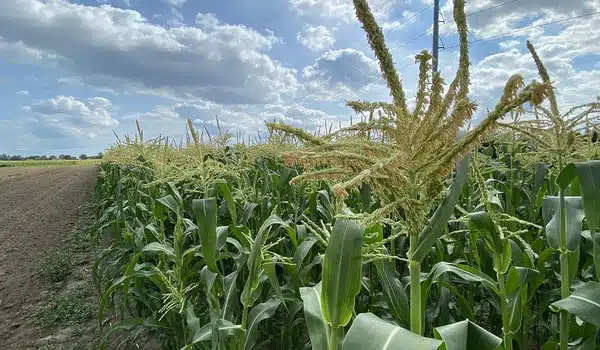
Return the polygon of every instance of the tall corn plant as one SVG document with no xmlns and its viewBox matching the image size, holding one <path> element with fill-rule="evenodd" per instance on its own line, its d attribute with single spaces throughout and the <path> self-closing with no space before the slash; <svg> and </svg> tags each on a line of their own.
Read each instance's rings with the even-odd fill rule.
<svg viewBox="0 0 600 350">
<path fill-rule="evenodd" d="M 340 205 L 351 191 L 367 183 L 381 203 L 381 208 L 360 216 L 367 225 L 388 218 L 400 228 L 397 234 L 410 236 L 408 259 L 410 274 L 410 328 L 417 334 L 423 334 L 423 309 L 420 278 L 422 262 L 442 233 L 441 228 L 451 215 L 463 182 L 461 173 L 468 161 L 467 154 L 481 135 L 493 127 L 498 119 L 526 102 L 537 103 L 542 102 L 547 90 L 547 85 L 534 83 L 522 89 L 522 77 L 514 76 L 507 82 L 503 96 L 492 112 L 475 128 L 461 137 L 459 131 L 462 125 L 471 118 L 476 107 L 468 98 L 469 84 L 469 67 L 466 20 L 463 0 L 454 0 L 454 16 L 460 37 L 460 56 L 457 74 L 444 95 L 444 82 L 438 72 L 431 72 L 431 55 L 425 51 L 416 56 L 419 63 L 419 77 L 417 98 L 414 110 L 409 112 L 401 82 L 384 39 L 383 34 L 365 0 L 354 0 L 355 13 L 367 35 L 368 41 L 377 58 L 392 98 L 392 103 L 376 103 L 376 107 L 382 112 L 382 116 L 367 122 L 362 122 L 326 135 L 318 137 L 280 123 L 268 123 L 270 130 L 294 136 L 304 142 L 304 148 L 286 154 L 288 162 L 301 164 L 307 171 L 291 180 L 295 182 L 327 180 L 336 183 L 332 190 Z M 451 190 L 430 219 L 429 212 L 445 191 L 444 180 L 459 161 L 456 190 Z M 364 111 L 372 108 L 374 104 L 355 101 L 347 104 L 357 111 Z M 368 133 L 369 137 L 355 137 L 359 133 Z"/>
<path fill-rule="evenodd" d="M 526 156 L 552 165 L 558 196 L 546 196 L 543 201 L 543 218 L 546 225 L 546 235 L 549 246 L 560 253 L 560 274 L 561 298 L 567 299 L 571 292 L 571 284 L 577 273 L 580 251 L 580 242 L 582 234 L 582 221 L 585 216 L 589 229 L 589 235 L 593 248 L 593 257 L 597 277 L 600 270 L 600 240 L 595 232 L 600 212 L 597 184 L 600 180 L 600 169 L 596 161 L 577 163 L 598 156 L 598 147 L 591 142 L 589 131 L 594 129 L 598 124 L 599 103 L 594 102 L 576 106 L 561 115 L 553 88 L 549 89 L 548 94 L 549 105 L 537 105 L 531 113 L 535 118 L 502 125 L 517 131 L 532 141 L 538 147 L 536 152 Z M 569 308 L 562 308 L 560 312 L 560 349 L 567 349 L 569 340 Z M 545 84 L 550 84 L 550 77 L 543 63 L 531 43 L 527 41 L 527 46 L 537 66 L 539 75 Z M 579 136 L 578 131 L 587 131 L 586 136 Z M 571 182 L 576 178 L 575 184 Z"/>
</svg>

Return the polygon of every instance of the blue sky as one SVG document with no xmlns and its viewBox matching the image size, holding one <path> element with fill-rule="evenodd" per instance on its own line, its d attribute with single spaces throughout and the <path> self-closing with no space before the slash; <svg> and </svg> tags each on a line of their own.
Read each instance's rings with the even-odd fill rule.
<svg viewBox="0 0 600 350">
<path fill-rule="evenodd" d="M 312 130 L 330 124 L 348 123 L 353 113 L 343 104 L 346 99 L 389 100 L 389 95 L 349 0 L 239 0 L 217 1 L 183 0 L 4 0 L 0 14 L 0 145 L 0 153 L 23 154 L 98 153 L 115 141 L 115 136 L 134 132 L 136 119 L 140 121 L 147 138 L 161 134 L 176 138 L 184 138 L 186 119 L 191 119 L 197 127 L 215 134 L 217 114 L 222 127 L 246 137 L 264 131 L 264 121 L 276 119 Z M 526 50 L 525 39 L 533 42 L 555 81 L 563 108 L 589 101 L 600 93 L 600 14 L 539 27 L 471 44 L 472 97 L 479 105 L 476 119 L 494 105 L 506 80 L 513 74 L 521 73 L 529 80 L 537 78 L 534 64 Z M 600 10 L 600 0 L 470 0 L 467 6 L 468 20 L 471 40 L 484 39 L 526 27 L 538 25 Z M 413 55 L 431 47 L 431 34 L 412 39 L 430 30 L 432 18 L 432 0 L 370 0 L 370 5 L 384 31 L 410 102 L 415 95 L 416 71 Z M 445 48 L 440 51 L 440 70 L 448 83 L 454 76 L 457 60 L 455 27 L 452 22 L 441 25 L 441 37 Z M 452 0 L 442 0 L 442 17 L 447 23 L 452 20 Z"/>
</svg>

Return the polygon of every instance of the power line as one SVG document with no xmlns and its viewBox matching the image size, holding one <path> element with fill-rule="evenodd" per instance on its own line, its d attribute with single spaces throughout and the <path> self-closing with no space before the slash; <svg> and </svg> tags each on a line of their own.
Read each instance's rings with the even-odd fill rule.
<svg viewBox="0 0 600 350">
<path fill-rule="evenodd" d="M 522 0 L 511 0 L 477 11 L 464 15 L 467 17 L 480 14 L 509 4 L 517 2 Z M 391 53 L 399 49 L 404 47 L 413 42 L 433 32 L 433 28 L 413 38 L 408 41 L 389 50 Z M 313 89 L 306 94 L 298 98 L 293 99 L 290 103 L 295 103 L 315 93 L 322 87 L 326 85 L 327 82 L 319 84 L 315 89 Z M 368 65 L 372 64 L 377 61 L 373 60 L 364 63 L 351 71 L 345 74 L 341 79 L 347 78 L 353 73 L 359 70 Z M 433 6 L 432 4 L 401 24 L 400 25 L 404 24 L 422 13 Z M 452 20 L 440 24 L 440 27 L 446 24 L 454 23 L 456 21 Z M 337 61 L 338 63 L 352 54 L 350 54 Z M 361 49 L 369 45 L 367 44 L 359 49 Z M 399 41 L 393 41 L 391 44 L 398 42 Z M 389 30 L 385 33 L 388 33 L 392 30 Z M 393 29 L 397 28 L 399 25 L 393 28 Z"/>
<path fill-rule="evenodd" d="M 499 34 L 484 38 L 477 39 L 475 40 L 469 41 L 469 44 L 477 43 L 496 39 L 497 38 L 508 35 L 537 28 L 543 27 L 554 24 L 562 23 L 576 19 L 582 18 L 594 15 L 600 14 L 600 11 L 597 11 L 585 14 L 571 17 L 559 20 L 552 21 L 536 25 L 534 25 Z M 452 49 L 456 48 L 460 46 L 459 44 L 447 47 L 446 49 Z"/>
<path fill-rule="evenodd" d="M 374 82 L 380 78 L 382 78 L 378 76 L 376 76 L 369 80 L 365 83 L 357 87 L 350 89 L 352 90 L 342 92 L 335 95 L 334 96 L 318 102 L 319 103 L 331 102 L 335 100 L 345 94 L 353 92 L 363 88 L 368 85 Z M 400 69 L 415 65 L 415 63 L 412 63 L 397 67 L 397 69 Z"/>
<path fill-rule="evenodd" d="M 431 4 L 409 18 L 402 22 L 396 25 L 384 32 L 384 36 L 412 20 L 413 19 L 417 17 L 430 8 L 434 6 L 435 5 Z M 354 54 L 354 52 L 351 52 L 338 60 L 337 63 L 341 62 L 345 59 Z M 359 51 L 370 45 L 367 43 L 356 50 Z"/>
<path fill-rule="evenodd" d="M 401 26 L 420 15 L 427 10 L 433 7 L 433 4 L 431 4 L 409 18 L 386 31 L 384 34 L 385 35 L 396 29 Z M 305 98 L 315 93 L 319 88 L 323 87 L 326 83 L 322 83 L 308 93 L 298 98 L 293 99 L 291 102 L 292 104 Z M 369 64 L 373 62 L 366 62 L 366 63 L 351 71 L 342 77 L 342 79 L 349 77 L 349 75 L 355 72 Z M 338 64 L 347 58 L 353 55 L 356 51 L 354 51 L 344 56 L 335 62 Z M 361 50 L 369 45 L 367 42 L 366 44 L 359 48 L 357 51 L 361 52 Z"/>
</svg>

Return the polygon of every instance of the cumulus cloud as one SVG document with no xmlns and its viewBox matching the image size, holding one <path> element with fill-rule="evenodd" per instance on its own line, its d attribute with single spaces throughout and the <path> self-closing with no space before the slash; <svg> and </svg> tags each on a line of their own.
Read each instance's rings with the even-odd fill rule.
<svg viewBox="0 0 600 350">
<path fill-rule="evenodd" d="M 598 68 L 577 64 L 576 59 L 595 61 L 600 49 L 600 33 L 596 30 L 600 25 L 600 15 L 566 21 L 552 26 L 542 27 L 531 30 L 521 31 L 498 37 L 496 42 L 487 42 L 486 55 L 478 61 L 474 60 L 471 68 L 472 80 L 472 97 L 479 102 L 481 114 L 487 108 L 493 108 L 507 79 L 514 74 L 523 74 L 526 80 L 539 79 L 536 67 L 526 47 L 526 40 L 531 40 L 549 72 L 557 93 L 559 101 L 566 101 L 562 107 L 567 110 L 575 101 L 580 103 L 593 100 L 600 90 L 584 79 L 593 79 L 600 74 Z M 531 0 L 514 2 L 468 17 L 469 30 L 474 34 L 473 39 L 496 35 L 557 19 L 562 19 L 600 9 L 600 3 L 592 1 L 578 0 L 572 1 L 546 0 Z M 473 12 L 501 4 L 502 0 L 488 0 L 467 3 L 467 12 Z M 443 7 L 447 19 L 451 14 L 451 2 L 447 2 Z M 472 52 L 486 43 L 472 45 Z M 447 34 L 453 26 L 443 26 Z M 497 49 L 490 53 L 487 48 Z M 453 61 L 453 70 L 457 63 Z"/>
<path fill-rule="evenodd" d="M 355 89 L 362 88 L 371 83 L 380 83 L 378 77 L 380 76 L 378 66 L 375 60 L 368 57 L 361 51 L 350 49 L 344 49 L 340 50 L 331 50 L 325 53 L 317 59 L 313 65 L 308 66 L 303 69 L 302 74 L 304 80 L 301 94 L 306 91 L 314 92 L 313 96 L 317 99 L 328 98 Z"/>
<path fill-rule="evenodd" d="M 295 71 L 270 58 L 265 52 L 280 40 L 271 32 L 260 33 L 246 26 L 221 23 L 214 15 L 199 14 L 196 27 L 182 27 L 166 28 L 150 23 L 138 11 L 116 8 L 106 5 L 95 7 L 70 3 L 64 0 L 44 2 L 37 0 L 5 0 L 0 15 L 0 34 L 7 43 L 20 43 L 29 49 L 50 53 L 62 58 L 61 67 L 69 69 L 85 80 L 90 77 L 103 77 L 128 87 L 134 86 L 147 89 L 165 89 L 176 95 L 188 94 L 200 98 L 214 100 L 220 103 L 254 103 L 277 102 L 282 92 L 293 91 L 296 84 Z"/>
<path fill-rule="evenodd" d="M 332 31 L 323 26 L 320 25 L 316 27 L 308 25 L 304 25 L 301 31 L 298 33 L 296 38 L 298 42 L 307 48 L 312 51 L 321 51 L 330 47 L 335 43 L 335 39 L 333 35 Z"/>
<path fill-rule="evenodd" d="M 510 2 L 504 5 L 505 0 L 487 0 L 483 1 L 467 1 L 465 10 L 468 14 L 491 8 L 491 10 L 473 15 L 468 18 L 469 29 L 475 36 L 485 37 L 502 34 L 526 26 L 522 23 L 539 24 L 548 21 L 565 18 L 590 12 L 600 10 L 600 5 L 597 1 L 581 0 L 534 0 Z M 453 1 L 448 1 L 442 6 L 441 10 L 445 18 L 452 18 Z M 440 29 L 443 34 L 455 31 L 455 25 L 450 26 L 442 26 Z M 524 33 L 528 35 L 541 34 L 544 30 L 534 30 Z"/>
<path fill-rule="evenodd" d="M 113 108 L 111 101 L 102 97 L 95 97 L 89 98 L 85 101 L 79 100 L 72 96 L 65 96 L 61 95 L 54 98 L 40 101 L 24 110 L 29 111 L 33 114 L 31 121 L 34 134 L 41 138 L 61 138 L 69 136 L 84 137 L 104 131 L 116 126 L 120 123 L 112 116 Z"/>
<path fill-rule="evenodd" d="M 349 22 L 354 19 L 354 9 L 351 1 L 343 0 L 289 0 L 291 8 L 299 14 L 302 15 L 327 18 Z M 396 0 L 369 0 L 369 6 L 377 19 L 387 19 L 392 9 L 396 3 Z"/>
<path fill-rule="evenodd" d="M 281 104 L 277 105 L 267 105 L 261 115 L 262 119 L 269 121 L 281 121 L 297 127 L 301 127 L 309 130 L 313 130 L 319 127 L 323 127 L 327 124 L 336 123 L 341 120 L 339 116 L 331 115 L 323 111 L 310 108 L 296 103 L 291 105 L 285 105 Z"/>
<path fill-rule="evenodd" d="M 181 7 L 188 1 L 186 0 L 162 0 L 163 2 L 176 7 Z"/>
</svg>

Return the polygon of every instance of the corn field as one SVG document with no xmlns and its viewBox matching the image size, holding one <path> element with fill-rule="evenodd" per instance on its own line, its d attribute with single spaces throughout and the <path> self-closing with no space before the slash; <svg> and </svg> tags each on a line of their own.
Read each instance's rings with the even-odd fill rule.
<svg viewBox="0 0 600 350">
<path fill-rule="evenodd" d="M 354 0 L 354 9 L 390 91 L 391 102 L 347 101 L 348 106 L 362 121 L 321 136 L 277 122 L 267 123 L 269 138 L 258 144 L 234 144 L 228 131 L 212 136 L 196 130 L 190 120 L 187 141 L 179 144 L 164 137 L 146 140 L 139 124 L 136 136 L 117 141 L 105 154 L 97 189 L 98 206 L 94 238 L 98 243 L 109 236 L 110 246 L 101 253 L 93 269 L 94 282 L 102 295 L 98 318 L 107 340 L 115 331 L 125 331 L 134 339 L 143 330 L 160 341 L 164 349 L 313 349 L 317 350 L 416 349 L 600 349 L 600 233 L 596 232 L 600 215 L 600 144 L 596 144 L 599 104 L 593 101 L 561 113 L 550 76 L 531 42 L 526 43 L 541 78 L 526 85 L 519 74 L 509 79 L 497 104 L 475 127 L 467 128 L 477 107 L 469 98 L 469 58 L 464 0 L 454 0 L 454 16 L 461 44 L 458 72 L 449 84 L 431 68 L 431 55 L 425 50 L 416 56 L 419 66 L 417 101 L 411 111 L 382 33 L 365 0 Z M 121 317 L 119 323 L 107 326 L 103 323 L 109 310 Z"/>
</svg>

